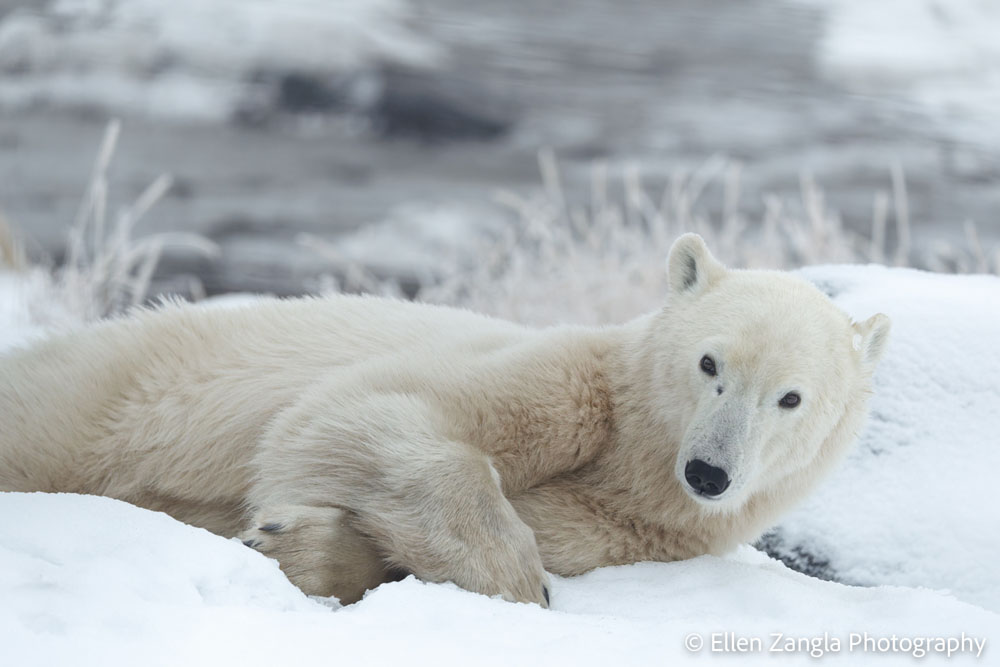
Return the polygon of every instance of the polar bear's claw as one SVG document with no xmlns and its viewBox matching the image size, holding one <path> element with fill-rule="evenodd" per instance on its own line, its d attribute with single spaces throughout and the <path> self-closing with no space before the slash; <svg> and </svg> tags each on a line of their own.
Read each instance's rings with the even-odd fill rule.
<svg viewBox="0 0 1000 667">
<path fill-rule="evenodd" d="M 269 533 L 281 532 L 284 528 L 283 524 L 277 523 L 267 523 L 262 525 L 258 526 L 257 530 L 264 532 Z"/>
</svg>

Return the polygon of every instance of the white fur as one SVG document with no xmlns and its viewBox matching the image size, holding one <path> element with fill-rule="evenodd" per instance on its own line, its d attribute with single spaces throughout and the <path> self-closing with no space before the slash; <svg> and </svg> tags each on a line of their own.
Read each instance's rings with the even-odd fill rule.
<svg viewBox="0 0 1000 667">
<path fill-rule="evenodd" d="M 367 297 L 259 301 L 237 309 L 210 309 L 174 304 L 140 312 L 0 358 L 0 489 L 80 492 L 107 495 L 159 510 L 224 535 L 240 535 L 251 545 L 278 558 L 289 577 L 307 592 L 356 599 L 368 588 L 407 570 L 430 581 L 450 580 L 472 590 L 546 604 L 547 571 L 570 576 L 599 566 L 652 559 L 667 560 L 726 550 L 761 533 L 847 450 L 863 419 L 871 374 L 885 346 L 889 321 L 880 314 L 857 326 L 809 284 L 786 274 L 727 270 L 712 258 L 699 237 L 686 234 L 670 249 L 668 303 L 662 310 L 616 327 L 532 329 L 454 309 Z M 695 457 L 727 469 L 733 485 L 715 500 L 695 494 L 684 480 L 684 465 Z M 794 411 L 778 407 L 779 398 L 795 389 L 803 401 Z M 698 366 L 705 353 L 715 357 L 719 374 L 710 378 Z"/>
</svg>

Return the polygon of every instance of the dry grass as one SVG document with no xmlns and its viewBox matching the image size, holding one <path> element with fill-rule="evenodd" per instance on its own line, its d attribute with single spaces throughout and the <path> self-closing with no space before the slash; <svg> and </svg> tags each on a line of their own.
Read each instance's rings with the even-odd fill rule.
<svg viewBox="0 0 1000 667">
<path fill-rule="evenodd" d="M 150 184 L 133 203 L 123 208 L 110 221 L 107 212 L 109 186 L 106 174 L 120 133 L 120 124 L 116 120 L 108 126 L 94 165 L 90 182 L 70 231 L 67 259 L 55 274 L 57 287 L 68 303 L 79 304 L 81 318 L 86 321 L 117 313 L 143 302 L 147 295 L 151 278 L 164 248 L 168 245 L 180 245 L 209 256 L 217 252 L 216 246 L 203 237 L 192 234 L 159 234 L 139 239 L 132 238 L 136 223 L 169 191 L 173 178 L 168 174 L 161 175 Z"/>
<path fill-rule="evenodd" d="M 143 302 L 147 296 L 153 272 L 164 248 L 169 245 L 180 245 L 193 251 L 210 255 L 218 251 L 213 244 L 200 236 L 189 234 L 159 234 L 136 239 L 132 236 L 138 222 L 170 188 L 172 177 L 164 174 L 152 182 L 135 201 L 121 209 L 112 218 L 108 213 L 109 187 L 107 174 L 120 132 L 120 122 L 114 121 L 108 125 L 96 158 L 88 186 L 69 230 L 66 261 L 58 267 L 27 265 L 20 245 L 12 241 L 9 230 L 0 229 L 1 247 L 0 267 L 19 271 L 30 288 L 32 321 L 40 325 L 64 326 L 92 321 L 114 315 Z"/>
<path fill-rule="evenodd" d="M 702 235 L 719 258 L 730 266 L 744 268 L 790 268 L 821 263 L 880 263 L 952 272 L 1000 272 L 1000 251 L 989 260 L 971 223 L 967 223 L 966 247 L 938 246 L 930 257 L 914 258 L 906 185 L 902 169 L 897 163 L 889 170 L 890 191 L 875 193 L 871 231 L 867 237 L 845 228 L 838 214 L 827 206 L 822 189 L 808 176 L 801 177 L 800 201 L 789 203 L 772 196 L 765 197 L 762 218 L 751 221 L 739 210 L 741 165 L 717 156 L 690 172 L 677 172 L 662 192 L 650 193 L 637 168 L 626 169 L 614 180 L 605 165 L 593 166 L 589 201 L 569 201 L 555 156 L 550 150 L 538 155 L 544 189 L 532 197 L 505 191 L 496 196 L 499 203 L 513 212 L 513 223 L 504 233 L 482 245 L 478 262 L 469 269 L 455 271 L 419 292 L 423 300 L 454 305 L 534 324 L 569 322 L 597 324 L 622 321 L 660 305 L 666 292 L 664 258 L 672 239 L 690 230 Z M 719 219 L 712 219 L 699 202 L 708 185 L 722 185 L 724 208 Z M 890 216 L 896 241 L 890 248 L 887 241 Z"/>
<path fill-rule="evenodd" d="M 23 246 L 16 242 L 10 226 L 6 219 L 0 216 L 0 268 L 5 268 L 17 271 L 23 270 L 29 265 L 24 250 Z"/>
<path fill-rule="evenodd" d="M 838 214 L 827 206 L 822 189 L 808 176 L 801 177 L 799 201 L 788 202 L 766 195 L 761 218 L 750 221 L 740 209 L 741 165 L 722 157 L 714 157 L 690 172 L 676 172 L 661 192 L 650 192 L 637 168 L 626 168 L 613 177 L 602 163 L 593 166 L 588 200 L 579 202 L 568 198 L 555 154 L 545 149 L 538 154 L 543 188 L 533 196 L 506 191 L 497 194 L 496 202 L 510 212 L 511 225 L 484 241 L 473 262 L 446 266 L 420 289 L 418 299 L 468 308 L 532 324 L 567 322 L 594 324 L 622 321 L 660 305 L 666 292 L 664 256 L 673 239 L 688 230 L 702 234 L 719 258 L 731 266 L 750 268 L 788 268 L 821 263 L 880 263 L 946 272 L 1000 272 L 1000 250 L 987 254 L 972 223 L 965 223 L 965 246 L 937 245 L 928 256 L 915 258 L 904 174 L 899 164 L 890 166 L 887 190 L 874 193 L 871 232 L 865 237 L 845 228 Z M 107 127 L 87 189 L 71 227 L 65 264 L 56 268 L 28 267 L 18 246 L 2 242 L 6 232 L 0 220 L 0 264 L 33 273 L 39 321 L 88 322 L 121 312 L 147 299 L 151 278 L 164 246 L 177 243 L 199 253 L 215 254 L 215 246 L 199 235 L 163 234 L 136 239 L 132 236 L 138 222 L 170 188 L 170 176 L 157 178 L 134 202 L 109 219 L 107 172 L 121 128 L 116 121 Z M 320 292 L 350 291 L 402 296 L 399 284 L 379 278 L 361 265 L 343 260 L 335 244 L 312 236 L 303 242 L 326 257 L 332 274 L 307 288 Z M 722 187 L 724 207 L 714 220 L 701 200 L 708 187 Z"/>
</svg>

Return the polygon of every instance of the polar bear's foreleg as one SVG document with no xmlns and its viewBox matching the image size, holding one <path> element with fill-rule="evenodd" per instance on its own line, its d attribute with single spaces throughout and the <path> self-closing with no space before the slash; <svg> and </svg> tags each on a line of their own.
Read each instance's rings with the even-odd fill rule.
<svg viewBox="0 0 1000 667">
<path fill-rule="evenodd" d="M 466 589 L 515 601 L 534 602 L 547 606 L 548 583 L 532 530 L 521 520 L 503 493 L 488 458 L 474 447 L 444 437 L 431 409 L 419 398 L 404 393 L 383 393 L 354 398 L 359 393 L 333 387 L 283 412 L 273 425 L 256 458 L 257 475 L 250 499 L 252 506 L 263 509 L 291 504 L 345 510 L 356 530 L 368 538 L 382 561 L 432 582 L 452 581 Z M 285 570 L 297 570 L 308 565 L 288 563 Z"/>
</svg>

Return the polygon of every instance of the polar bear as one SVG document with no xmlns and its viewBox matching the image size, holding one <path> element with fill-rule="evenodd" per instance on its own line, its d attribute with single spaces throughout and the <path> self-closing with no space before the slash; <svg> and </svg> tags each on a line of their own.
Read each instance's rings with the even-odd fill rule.
<svg viewBox="0 0 1000 667">
<path fill-rule="evenodd" d="M 406 572 L 428 581 L 452 581 L 469 590 L 548 606 L 550 572 L 569 577 L 600 566 L 722 552 L 760 535 L 788 505 L 806 493 L 848 448 L 863 421 L 872 373 L 885 348 L 890 325 L 884 314 L 854 324 L 819 291 L 799 278 L 779 272 L 728 270 L 714 259 L 698 235 L 681 236 L 669 250 L 666 306 L 620 326 L 534 329 L 456 309 L 379 298 L 348 296 L 258 301 L 235 310 L 169 303 L 38 344 L 0 359 L 0 490 L 99 493 L 159 511 L 225 536 L 235 536 L 274 558 L 304 592 L 355 601 L 368 589 Z"/>
</svg>

